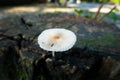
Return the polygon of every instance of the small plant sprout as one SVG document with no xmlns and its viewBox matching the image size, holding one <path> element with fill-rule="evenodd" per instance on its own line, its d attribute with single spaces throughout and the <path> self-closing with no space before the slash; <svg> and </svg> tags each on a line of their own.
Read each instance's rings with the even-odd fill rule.
<svg viewBox="0 0 120 80">
<path fill-rule="evenodd" d="M 54 60 L 55 58 L 55 52 L 59 52 L 66 51 L 72 48 L 76 41 L 76 35 L 71 31 L 66 29 L 60 28 L 55 28 L 51 29 L 48 29 L 43 31 L 38 37 L 38 43 L 41 48 L 48 51 L 52 51 L 52 54 Z"/>
</svg>

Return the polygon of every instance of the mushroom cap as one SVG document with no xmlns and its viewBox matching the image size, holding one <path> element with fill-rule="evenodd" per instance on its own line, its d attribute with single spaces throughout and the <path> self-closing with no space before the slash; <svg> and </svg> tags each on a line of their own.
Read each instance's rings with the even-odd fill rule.
<svg viewBox="0 0 120 80">
<path fill-rule="evenodd" d="M 66 51 L 72 48 L 76 41 L 76 35 L 71 31 L 66 29 L 60 28 L 55 28 L 51 29 L 48 29 L 43 31 L 38 37 L 38 43 L 41 48 L 48 51 L 54 51 L 59 52 Z"/>
</svg>

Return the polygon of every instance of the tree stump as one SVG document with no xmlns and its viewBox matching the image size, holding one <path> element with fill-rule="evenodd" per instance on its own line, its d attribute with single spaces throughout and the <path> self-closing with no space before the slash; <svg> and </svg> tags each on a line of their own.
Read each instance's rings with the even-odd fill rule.
<svg viewBox="0 0 120 80">
<path fill-rule="evenodd" d="M 79 18 L 72 15 L 64 14 L 24 14 L 26 15 L 14 16 L 9 16 L 4 18 L 0 20 L 0 74 L 0 80 L 120 80 L 120 54 L 115 52 L 106 51 L 92 50 L 86 46 L 82 47 L 76 45 L 71 49 L 67 51 L 63 52 L 57 52 L 56 55 L 56 60 L 54 61 L 52 60 L 52 56 L 51 52 L 48 52 L 43 50 L 38 46 L 37 42 L 37 38 L 39 34 L 40 34 L 42 30 L 55 27 L 61 27 L 70 29 L 76 32 L 78 31 L 77 27 L 74 26 L 80 22 L 78 20 L 83 18 L 79 17 Z M 91 23 L 88 19 L 87 22 L 84 18 L 82 22 L 86 21 L 86 26 L 89 22 Z M 99 26 L 104 24 L 96 22 L 95 24 L 95 21 L 93 25 L 99 24 Z M 76 18 L 73 22 L 73 17 Z M 114 28 L 112 28 L 112 30 L 117 30 Z M 63 16 L 66 15 L 66 17 Z M 71 19 L 68 18 L 72 17 L 71 18 Z M 105 24 L 108 25 L 110 24 Z M 77 35 L 79 38 L 78 34 Z M 84 25 L 81 23 L 84 26 L 85 24 Z"/>
</svg>

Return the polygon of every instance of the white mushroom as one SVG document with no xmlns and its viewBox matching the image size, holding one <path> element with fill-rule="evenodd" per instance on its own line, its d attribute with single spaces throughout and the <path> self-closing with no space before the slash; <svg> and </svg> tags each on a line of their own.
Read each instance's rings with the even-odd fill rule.
<svg viewBox="0 0 120 80">
<path fill-rule="evenodd" d="M 54 52 L 59 52 L 66 51 L 72 48 L 76 41 L 76 35 L 71 31 L 66 29 L 60 28 L 55 28 L 51 29 L 48 29 L 43 31 L 38 37 L 38 43 L 41 48 L 48 51 L 52 51 L 53 53 L 52 55 L 54 56 Z"/>
</svg>

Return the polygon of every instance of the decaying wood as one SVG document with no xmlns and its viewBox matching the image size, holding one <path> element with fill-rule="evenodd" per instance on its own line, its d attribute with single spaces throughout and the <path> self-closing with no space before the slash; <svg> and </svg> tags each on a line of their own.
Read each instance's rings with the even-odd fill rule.
<svg viewBox="0 0 120 80">
<path fill-rule="evenodd" d="M 70 23 L 73 23 L 74 19 L 72 18 L 77 18 L 76 22 L 74 24 L 79 20 L 81 20 L 74 16 L 65 17 L 65 19 L 67 19 L 63 21 L 63 19 L 63 15 L 58 15 L 61 17 L 57 18 L 57 14 L 53 15 L 56 16 L 56 21 L 51 15 L 47 15 L 43 14 L 44 15 L 38 15 L 45 17 L 41 19 L 41 17 L 36 16 L 32 17 L 32 21 L 31 19 L 31 15 L 23 16 L 22 17 L 22 21 L 19 17 L 4 19 L 0 21 L 0 25 L 3 25 L 2 29 L 0 33 L 0 74 L 0 80 L 103 80 L 120 80 L 120 62 L 119 58 L 120 56 L 114 54 L 110 55 L 110 51 L 105 53 L 103 52 L 91 50 L 90 49 L 86 47 L 82 48 L 78 47 L 73 47 L 72 49 L 65 52 L 57 52 L 56 55 L 56 60 L 54 61 L 52 60 L 52 56 L 51 52 L 48 52 L 41 49 L 37 44 L 37 37 L 42 30 L 50 27 L 51 25 L 56 27 L 60 27 L 61 21 L 60 23 L 61 20 L 63 25 L 64 24 L 68 23 L 64 21 L 70 21 L 69 22 Z M 28 28 L 28 23 L 32 24 L 33 25 Z M 46 23 L 41 22 L 46 21 L 48 23 L 46 27 Z M 68 24 L 64 27 L 72 26 Z M 86 24 L 90 23 L 92 23 L 87 21 L 86 20 Z M 43 20 L 46 16 L 47 16 L 46 20 Z M 76 29 L 75 27 L 76 25 L 71 29 Z M 81 24 L 85 22 L 84 20 Z M 117 57 L 118 59 L 114 58 Z M 3 21 L 6 20 L 6 22 Z M 54 23 L 54 24 L 51 23 L 55 22 Z M 23 21 L 24 18 L 24 23 Z M 100 26 L 102 25 L 97 25 Z M 7 31 L 5 30 L 8 29 Z"/>
<path fill-rule="evenodd" d="M 0 65 L 4 66 L 2 73 L 3 75 L 7 74 L 6 78 L 8 78 L 8 80 L 22 80 L 20 79 L 29 80 L 50 80 L 88 80 L 102 80 L 100 79 L 107 80 L 120 80 L 120 76 L 119 78 L 120 72 L 120 62 L 116 60 L 109 56 L 99 55 L 96 52 L 87 50 L 87 49 L 85 50 L 78 48 L 71 49 L 70 51 L 63 53 L 57 53 L 56 57 L 56 61 L 53 62 L 51 58 L 53 56 L 50 54 L 46 54 L 45 56 L 41 56 L 38 54 L 37 54 L 39 57 L 35 59 L 28 57 L 28 58 L 24 56 L 24 58 L 21 58 L 19 54 L 19 48 L 12 46 L 10 47 L 6 47 L 6 49 L 4 49 L 3 48 L 2 53 L 4 55 L 0 56 L 2 61 Z M 22 54 L 24 54 L 23 51 Z M 7 72 L 4 71 L 7 70 Z M 5 64 L 10 64 L 8 65 Z"/>
</svg>

